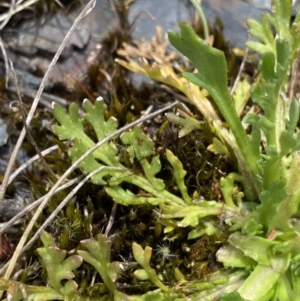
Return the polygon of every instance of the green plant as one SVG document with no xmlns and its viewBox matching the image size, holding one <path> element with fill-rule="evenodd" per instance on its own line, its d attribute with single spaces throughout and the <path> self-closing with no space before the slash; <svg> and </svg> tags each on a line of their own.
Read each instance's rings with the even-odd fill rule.
<svg viewBox="0 0 300 301">
<path fill-rule="evenodd" d="M 203 224 L 201 220 L 205 217 L 219 216 L 229 227 L 228 245 L 221 248 L 217 254 L 217 259 L 227 267 L 234 268 L 231 275 L 227 276 L 227 281 L 242 269 L 244 280 L 238 289 L 230 291 L 222 296 L 223 300 L 234 297 L 238 300 L 266 300 L 270 299 L 293 300 L 298 294 L 298 277 L 299 253 L 298 223 L 300 192 L 300 180 L 298 170 L 300 163 L 300 137 L 297 125 L 299 117 L 299 105 L 295 99 L 288 101 L 286 95 L 288 78 L 292 63 L 296 55 L 300 40 L 299 25 L 300 13 L 296 17 L 293 23 L 290 27 L 291 1 L 274 1 L 273 8 L 275 12 L 262 16 L 262 23 L 253 20 L 249 21 L 250 32 L 258 41 L 249 41 L 247 45 L 260 54 L 259 75 L 251 90 L 251 98 L 262 110 L 262 114 L 250 113 L 241 121 L 235 108 L 240 104 L 234 104 L 228 91 L 226 61 L 223 53 L 199 38 L 188 24 L 181 23 L 181 33 L 169 33 L 169 40 L 179 51 L 189 58 L 197 69 L 197 73 L 184 73 L 184 77 L 190 82 L 208 91 L 228 125 L 229 131 L 220 121 L 218 114 L 202 92 L 197 92 L 200 98 L 189 97 L 199 108 L 203 102 L 201 112 L 210 122 L 216 136 L 213 149 L 220 149 L 220 142 L 234 161 L 238 163 L 238 174 L 233 172 L 219 182 L 226 206 L 214 201 L 193 202 L 187 193 L 184 181 L 185 172 L 180 162 L 170 151 L 166 150 L 166 156 L 174 171 L 174 177 L 183 199 L 174 196 L 165 190 L 164 182 L 154 176 L 160 171 L 159 158 L 155 155 L 149 163 L 149 158 L 153 153 L 153 146 L 137 126 L 131 133 L 125 133 L 120 137 L 127 148 L 131 163 L 136 159 L 143 162 L 144 176 L 134 174 L 121 165 L 116 157 L 117 152 L 112 142 L 96 152 L 81 164 L 81 170 L 86 173 L 98 167 L 100 163 L 94 159 L 102 160 L 107 166 L 117 166 L 121 171 L 112 170 L 108 167 L 94 177 L 93 182 L 99 184 L 108 184 L 106 191 L 117 202 L 124 205 L 150 204 L 159 205 L 162 211 L 161 219 L 169 221 L 164 231 L 168 233 L 179 227 L 192 227 L 188 238 L 195 238 L 205 234 L 220 232 L 210 218 Z M 62 125 L 53 129 L 62 139 L 72 139 L 69 133 L 72 125 L 76 133 L 71 155 L 74 161 L 93 144 L 82 131 L 82 120 L 78 122 L 77 108 L 70 106 L 70 118 L 56 105 L 53 113 Z M 103 114 L 103 107 L 99 101 L 93 106 L 86 101 L 83 106 L 87 113 L 85 119 L 93 126 L 99 140 L 112 131 L 116 125 L 110 118 L 107 122 L 98 118 Z M 143 68 L 158 79 L 179 87 L 188 95 L 188 83 L 181 79 L 174 82 L 176 75 L 168 71 L 173 77 L 161 77 L 160 71 L 144 64 Z M 139 187 L 151 195 L 145 197 L 136 195 L 120 186 L 123 180 Z M 245 196 L 237 190 L 236 181 L 242 184 Z M 143 275 L 148 278 L 153 275 L 144 268 Z M 186 126 L 191 121 L 181 119 L 181 124 Z M 250 134 L 245 130 L 246 126 L 251 130 Z M 272 32 L 272 28 L 276 31 L 276 37 Z M 126 173 L 126 178 L 121 177 Z"/>
<path fill-rule="evenodd" d="M 112 140 L 101 146 L 80 163 L 79 167 L 82 173 L 87 174 L 100 170 L 90 178 L 93 184 L 104 186 L 106 192 L 116 203 L 126 206 L 158 206 L 157 223 L 163 227 L 163 232 L 175 241 L 180 229 L 187 229 L 187 239 L 194 239 L 205 236 L 212 237 L 223 237 L 221 242 L 226 241 L 216 254 L 216 259 L 225 266 L 203 279 L 187 279 L 177 267 L 172 271 L 176 282 L 164 283 L 159 274 L 152 266 L 152 248 L 146 244 L 142 246 L 134 242 L 132 248 L 134 258 L 140 266 L 132 272 L 138 281 L 150 283 L 156 287 L 145 294 L 126 294 L 117 288 L 116 281 L 124 266 L 117 262 L 110 262 L 111 241 L 103 235 L 82 241 L 78 254 L 66 258 L 66 252 L 57 248 L 52 238 L 46 234 L 42 234 L 43 248 L 37 249 L 46 269 L 51 287 L 34 287 L 7 280 L 0 281 L 0 288 L 9 292 L 16 301 L 25 298 L 51 300 L 93 300 L 93 297 L 78 294 L 77 283 L 73 279 L 82 261 L 91 264 L 99 274 L 108 292 L 97 300 L 187 300 L 246 300 L 257 301 L 272 300 L 289 301 L 296 300 L 300 294 L 300 255 L 299 223 L 300 179 L 298 170 L 300 166 L 299 104 L 296 99 L 288 100 L 286 95 L 290 70 L 298 51 L 300 39 L 300 11 L 290 26 L 291 1 L 287 0 L 273 1 L 273 12 L 262 16 L 261 23 L 249 19 L 250 34 L 258 40 L 247 42 L 248 46 L 260 54 L 259 73 L 251 88 L 251 100 L 261 108 L 261 113 L 246 112 L 242 121 L 240 117 L 245 107 L 250 86 L 243 80 L 233 98 L 228 91 L 226 61 L 223 53 L 199 38 L 191 27 L 184 23 L 180 24 L 181 33 L 169 32 L 169 41 L 198 68 L 195 73 L 184 73 L 182 78 L 174 72 L 170 63 L 175 55 L 171 54 L 161 59 L 165 65 L 160 68 L 157 63 L 150 65 L 144 60 L 140 65 L 128 57 L 128 61 L 118 60 L 123 66 L 179 89 L 199 110 L 206 120 L 214 137 L 208 149 L 217 154 L 226 155 L 238 168 L 222 177 L 219 184 L 224 203 L 213 200 L 200 200 L 191 196 L 185 181 L 186 172 L 182 163 L 175 154 L 166 148 L 165 158 L 170 167 L 178 193 L 172 193 L 167 188 L 165 179 L 160 177 L 162 159 L 156 154 L 154 144 L 138 126 L 120 136 L 119 140 Z M 108 117 L 103 100 L 99 98 L 94 104 L 87 100 L 83 102 L 84 115 L 79 117 L 77 105 L 71 103 L 68 113 L 55 103 L 53 113 L 59 124 L 53 126 L 53 131 L 60 139 L 70 141 L 69 154 L 74 163 L 99 141 L 116 131 L 118 122 L 112 117 Z M 181 127 L 180 136 L 188 135 L 195 129 L 201 129 L 203 125 L 181 110 L 179 116 L 172 113 L 167 114 L 167 118 Z M 167 49 L 158 31 L 156 43 L 161 51 Z M 129 166 L 139 162 L 140 172 L 133 171 Z M 208 94 L 214 99 L 218 112 L 208 98 Z M 93 135 L 85 129 L 92 128 Z M 167 260 L 162 260 L 163 269 Z M 153 60 L 155 55 L 148 54 Z M 127 161 L 121 158 L 125 154 Z"/>
<path fill-rule="evenodd" d="M 296 99 L 289 101 L 286 95 L 288 78 L 292 64 L 298 53 L 300 38 L 299 25 L 300 12 L 295 18 L 294 22 L 290 27 L 291 1 L 274 1 L 273 6 L 274 13 L 263 15 L 261 23 L 249 19 L 250 34 L 258 39 L 258 41 L 249 41 L 247 45 L 260 54 L 259 75 L 251 90 L 252 101 L 261 107 L 263 114 L 249 113 L 244 119 L 244 123 L 251 125 L 251 133 L 247 134 L 241 121 L 238 116 L 233 102 L 227 88 L 226 61 L 223 53 L 213 48 L 197 36 L 191 27 L 186 24 L 180 24 L 181 33 L 169 33 L 170 42 L 182 53 L 189 58 L 197 69 L 197 73 L 184 73 L 183 76 L 191 82 L 207 90 L 212 97 L 230 129 L 225 135 L 223 129 L 220 133 L 223 141 L 238 164 L 242 179 L 238 179 L 244 186 L 246 198 L 241 200 L 238 205 L 241 209 L 248 206 L 246 201 L 259 201 L 251 210 L 247 209 L 247 215 L 238 232 L 231 234 L 228 239 L 229 246 L 221 248 L 216 257 L 226 266 L 249 269 L 250 275 L 234 295 L 239 300 L 295 300 L 299 294 L 299 277 L 295 269 L 298 265 L 299 242 L 298 227 L 300 192 L 299 163 L 300 136 L 297 126 L 299 118 L 299 105 Z M 251 262 L 242 263 L 246 258 Z M 272 28 L 276 31 L 276 37 L 272 32 Z M 230 228 L 238 230 L 237 225 Z M 235 218 L 230 222 L 235 225 Z M 226 195 L 223 191 L 226 204 Z"/>
</svg>

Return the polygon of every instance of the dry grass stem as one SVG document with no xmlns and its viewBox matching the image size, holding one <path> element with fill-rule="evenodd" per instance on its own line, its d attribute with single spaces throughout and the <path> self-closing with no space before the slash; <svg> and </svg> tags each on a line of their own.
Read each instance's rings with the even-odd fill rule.
<svg viewBox="0 0 300 301">
<path fill-rule="evenodd" d="M 94 6 L 96 0 L 91 0 L 81 12 L 75 20 L 73 24 L 56 53 L 51 62 L 42 81 L 34 99 L 31 107 L 28 114 L 26 121 L 27 126 L 29 126 L 42 94 L 45 86 L 51 74 L 54 67 L 60 56 L 62 52 L 69 40 L 82 18 L 84 18 L 91 10 Z M 3 200 L 7 186 L 10 175 L 18 152 L 21 146 L 23 141 L 26 134 L 26 129 L 23 127 L 10 158 L 7 168 L 4 175 L 3 181 L 0 187 L 0 205 Z"/>
<path fill-rule="evenodd" d="M 244 69 L 246 62 L 248 54 L 249 49 L 247 48 L 249 47 L 246 47 L 243 58 L 242 62 L 240 66 L 238 74 L 231 89 L 230 93 L 231 97 L 234 93 L 239 82 L 241 78 L 241 75 Z"/>
<path fill-rule="evenodd" d="M 26 114 L 25 107 L 23 104 L 22 98 L 17 78 L 12 62 L 10 60 L 11 70 L 12 74 L 14 83 L 16 90 L 19 103 L 19 107 L 22 117 L 23 124 L 25 128 L 27 133 L 27 137 L 29 141 L 35 150 L 41 161 L 41 162 L 45 169 L 52 178 L 52 180 L 58 179 L 57 178 L 57 177 L 51 169 L 46 161 L 37 145 L 32 136 L 29 128 L 26 122 Z"/>
<path fill-rule="evenodd" d="M 44 196 L 33 202 L 28 205 L 21 211 L 7 222 L 2 224 L 2 225 L 0 228 L 0 235 L 6 232 L 6 230 L 12 226 L 21 218 L 36 207 L 44 200 L 45 196 Z M 82 180 L 83 176 L 79 176 L 75 178 L 60 186 L 55 192 L 56 193 L 65 189 L 75 184 L 80 182 Z"/>
<path fill-rule="evenodd" d="M 2 53 L 5 69 L 5 88 L 6 90 L 8 86 L 9 76 L 9 66 L 8 59 L 5 47 L 4 46 L 3 41 L 0 36 L 0 48 Z"/>
<path fill-rule="evenodd" d="M 24 163 L 11 174 L 9 178 L 8 184 L 12 183 L 13 180 L 25 169 L 34 162 L 38 160 L 40 158 L 39 155 L 35 155 Z M 44 156 L 48 154 L 57 149 L 59 148 L 57 147 L 59 146 L 55 145 L 48 148 L 41 152 L 42 156 Z"/>
<path fill-rule="evenodd" d="M 0 15 L 0 22 L 4 21 L 5 22 L 7 23 L 8 21 L 6 22 L 7 18 L 9 20 L 13 15 L 29 7 L 39 1 L 41 0 L 29 0 L 24 3 L 22 3 L 15 5 L 11 5 L 9 11 L 6 13 Z M 4 26 L 1 25 L 1 30 Z"/>
<path fill-rule="evenodd" d="M 75 20 L 73 24 L 53 58 L 43 79 L 38 90 L 27 117 L 26 122 L 27 126 L 29 126 L 46 84 L 52 71 L 62 52 L 80 21 L 91 11 L 94 6 L 96 0 L 92 0 L 88 2 L 88 3 Z M 42 210 L 45 206 L 49 199 L 47 196 L 38 209 L 36 213 L 33 217 L 20 240 L 20 241 L 11 259 L 10 263 L 4 276 L 4 279 L 9 279 L 22 249 L 33 226 Z M 4 197 L 7 185 L 18 151 L 20 148 L 26 134 L 26 130 L 24 126 L 13 151 L 6 170 L 0 190 L 0 203 L 2 202 Z M 62 182 L 69 174 L 62 180 L 57 182 L 54 189 L 51 189 L 51 195 L 49 192 L 50 198 L 54 192 Z"/>
<path fill-rule="evenodd" d="M 109 233 L 112 228 L 114 222 L 117 209 L 117 204 L 118 203 L 114 202 L 111 212 L 108 222 L 105 232 L 105 236 L 108 237 Z"/>
<path fill-rule="evenodd" d="M 52 221 L 67 203 L 67 202 L 73 198 L 81 187 L 94 175 L 104 169 L 117 170 L 123 170 L 123 168 L 115 167 L 111 167 L 101 166 L 89 174 L 83 179 L 80 182 L 67 196 L 57 207 L 46 220 L 39 228 L 39 229 L 33 236 L 27 244 L 23 248 L 21 253 L 22 253 L 28 250 L 39 237 L 41 233 Z"/>
</svg>

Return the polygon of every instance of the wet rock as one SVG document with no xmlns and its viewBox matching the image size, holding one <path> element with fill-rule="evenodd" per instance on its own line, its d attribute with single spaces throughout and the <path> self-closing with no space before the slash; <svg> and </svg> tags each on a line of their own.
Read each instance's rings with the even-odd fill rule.
<svg viewBox="0 0 300 301">
<path fill-rule="evenodd" d="M 0 120 L 0 147 L 6 144 L 7 143 L 8 135 L 7 130 L 7 126 L 2 119 L 1 117 Z"/>
<path fill-rule="evenodd" d="M 258 8 L 251 4 L 240 0 L 204 0 L 202 4 L 205 15 L 209 23 L 210 27 L 214 28 L 218 28 L 219 32 L 220 30 L 225 40 L 230 46 L 244 48 L 245 43 L 248 38 L 247 20 L 250 18 L 259 19 L 263 11 L 267 11 Z"/>
<path fill-rule="evenodd" d="M 142 0 L 135 0 L 129 9 L 128 21 L 132 26 L 132 37 L 137 40 L 142 38 L 149 39 L 155 35 L 156 31 L 156 26 L 162 27 L 164 32 L 168 30 L 174 30 L 178 29 L 178 22 L 183 20 L 190 21 L 193 16 L 193 8 L 188 0 Z"/>
<path fill-rule="evenodd" d="M 32 56 L 42 54 L 49 57 L 55 55 L 60 45 L 73 23 L 68 17 L 61 14 L 57 14 L 46 18 L 40 18 L 36 20 L 29 20 L 23 23 L 18 29 L 17 33 L 12 36 L 12 34 L 7 32 L 3 39 L 6 40 L 9 48 L 18 53 L 28 56 Z M 90 36 L 90 31 L 88 27 L 82 24 L 80 24 L 75 30 L 71 37 L 62 54 L 61 59 L 66 59 L 71 56 L 74 48 L 83 49 L 88 43 Z"/>
<path fill-rule="evenodd" d="M 26 70 L 31 69 L 33 70 L 38 69 L 44 72 L 46 71 L 54 55 L 74 21 L 89 0 L 78 1 L 77 6 L 71 10 L 52 16 L 43 15 L 42 17 L 31 20 L 25 20 L 20 26 L 6 33 L 6 41 L 9 46 L 8 53 L 9 57 L 17 68 Z M 68 86 L 75 80 L 79 81 L 87 74 L 89 67 L 93 62 L 101 50 L 101 42 L 108 32 L 117 25 L 109 0 L 97 0 L 95 7 L 86 17 L 82 19 L 79 26 L 71 38 L 71 40 L 65 49 L 60 60 L 55 66 L 51 76 L 52 82 L 59 82 Z"/>
<path fill-rule="evenodd" d="M 9 220 L 17 214 L 24 209 L 24 202 L 22 198 L 18 195 L 15 195 L 14 198 L 10 199 L 4 199 L 2 203 L 0 205 L 0 222 L 5 222 Z"/>
<path fill-rule="evenodd" d="M 28 70 L 22 70 L 15 67 L 14 66 L 14 70 L 20 87 L 23 91 L 27 89 L 33 90 L 37 90 L 38 89 L 40 85 L 42 80 L 41 78 L 34 75 Z M 12 78 L 12 76 L 9 77 L 8 88 L 10 90 L 14 90 L 15 92 L 15 84 Z M 0 78 L 4 78 L 5 74 L 5 70 L 4 63 L 0 61 Z M 49 82 L 45 85 L 44 91 L 50 91 L 53 87 L 53 83 Z"/>
<path fill-rule="evenodd" d="M 255 7 L 266 10 L 271 10 L 271 0 L 250 0 L 246 2 L 248 2 L 255 6 Z M 300 6 L 300 0 L 293 0 L 293 14 L 295 15 Z"/>
<path fill-rule="evenodd" d="M 253 18 L 259 20 L 262 13 L 268 12 L 271 8 L 271 0 L 202 0 L 202 6 L 206 17 L 211 27 L 214 28 L 221 25 L 221 29 L 225 40 L 230 46 L 235 47 L 243 48 L 248 38 L 248 30 L 246 22 L 249 18 Z M 129 23 L 134 25 L 132 31 L 133 38 L 137 40 L 142 38 L 149 39 L 155 35 L 155 26 L 162 26 L 164 33 L 168 30 L 176 30 L 179 21 L 185 21 L 190 22 L 194 14 L 194 9 L 189 1 L 175 0 L 171 1 L 167 0 L 136 0 L 130 8 L 129 15 Z M 294 14 L 300 5 L 300 0 L 294 0 Z"/>
<path fill-rule="evenodd" d="M 248 33 L 247 20 L 250 18 L 260 20 L 261 14 L 271 11 L 271 0 L 203 0 L 202 4 L 204 12 L 209 22 L 210 26 L 214 28 L 218 22 L 221 23 L 222 31 L 225 41 L 230 45 L 228 46 L 243 48 L 248 38 Z M 295 14 L 296 8 L 299 8 L 300 0 L 295 0 L 293 10 Z"/>
</svg>

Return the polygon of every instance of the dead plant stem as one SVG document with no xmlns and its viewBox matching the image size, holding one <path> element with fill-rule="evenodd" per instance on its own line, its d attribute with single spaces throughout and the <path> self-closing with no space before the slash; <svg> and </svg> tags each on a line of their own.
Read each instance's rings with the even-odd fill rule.
<svg viewBox="0 0 300 301">
<path fill-rule="evenodd" d="M 30 240 L 24 247 L 22 250 L 22 254 L 23 253 L 28 250 L 39 237 L 41 233 L 52 221 L 59 213 L 62 209 L 68 202 L 70 200 L 74 197 L 80 188 L 94 175 L 104 169 L 117 170 L 123 169 L 124 168 L 117 167 L 113 167 L 101 166 L 89 174 L 83 179 L 79 182 L 77 186 L 68 194 L 66 198 L 61 202 L 60 203 L 46 220 L 39 228 Z M 111 217 L 108 223 L 107 228 L 111 229 L 114 219 L 114 215 L 112 220 L 111 222 Z M 114 212 L 114 208 L 116 209 L 115 204 L 112 210 L 112 214 Z M 105 231 L 105 234 L 107 237 L 106 232 L 108 231 Z"/>
<path fill-rule="evenodd" d="M 21 218 L 36 207 L 44 200 L 45 196 L 44 196 L 33 202 L 28 205 L 20 212 L 12 218 L 7 222 L 1 225 L 0 230 L 0 235 L 6 232 L 6 230 L 12 226 Z M 56 193 L 60 191 L 64 190 L 69 187 L 77 183 L 80 183 L 83 177 L 82 175 L 77 177 L 58 187 L 56 191 L 54 192 Z M 1 271 L 0 269 L 0 273 L 1 275 Z"/>
<path fill-rule="evenodd" d="M 28 114 L 26 121 L 27 126 L 29 126 L 31 121 L 42 94 L 45 86 L 51 74 L 54 67 L 62 52 L 82 18 L 84 18 L 93 8 L 96 0 L 90 0 L 86 6 L 75 20 L 73 24 L 56 53 L 52 60 L 44 77 L 41 83 Z M 26 130 L 24 126 L 17 141 L 8 163 L 7 168 L 4 175 L 3 181 L 0 187 L 0 204 L 2 203 L 6 190 L 11 172 L 18 152 L 21 146 L 23 141 L 26 134 Z"/>
<path fill-rule="evenodd" d="M 11 70 L 12 74 L 14 83 L 16 90 L 19 103 L 19 109 L 21 113 L 22 119 L 22 121 L 27 133 L 27 137 L 29 141 L 34 148 L 41 161 L 41 162 L 45 169 L 49 174 L 52 179 L 50 180 L 56 181 L 57 177 L 51 169 L 46 161 L 43 156 L 37 144 L 34 140 L 32 136 L 29 128 L 26 122 L 26 112 L 25 107 L 23 104 L 21 93 L 19 87 L 18 81 L 16 75 L 12 62 L 10 60 Z"/>
<path fill-rule="evenodd" d="M 27 117 L 26 122 L 27 126 L 29 126 L 46 84 L 52 71 L 62 52 L 82 18 L 84 18 L 87 14 L 91 12 L 97 0 L 90 0 L 88 3 L 75 20 L 73 24 L 60 46 L 52 60 L 38 90 Z M 0 205 L 3 200 L 9 179 L 18 151 L 20 148 L 26 134 L 26 129 L 23 127 L 14 149 L 11 155 L 0 189 Z M 38 209 L 36 213 L 33 217 L 23 235 L 14 253 L 7 270 L 4 276 L 4 279 L 9 279 L 14 268 L 16 262 L 19 256 L 20 252 L 26 241 L 28 236 L 42 209 L 40 210 Z M 60 181 L 57 181 L 58 185 L 54 185 L 55 189 L 51 189 L 51 196 L 58 187 L 67 176 Z M 44 208 L 49 198 L 46 197 L 44 202 L 39 206 Z M 0 292 L 0 299 L 2 295 Z"/>
<path fill-rule="evenodd" d="M 34 156 L 25 162 L 11 174 L 9 178 L 8 185 L 17 177 L 19 173 L 28 167 L 28 166 L 34 162 L 39 159 L 39 155 L 36 155 Z M 58 145 L 55 145 L 48 148 L 41 152 L 41 155 L 44 156 L 59 148 Z"/>
<path fill-rule="evenodd" d="M 233 95 L 239 82 L 240 82 L 242 73 L 245 67 L 245 66 L 247 59 L 249 50 L 248 47 L 246 47 L 243 58 L 242 62 L 239 69 L 238 74 L 235 80 L 231 90 L 230 93 L 231 97 Z"/>
</svg>

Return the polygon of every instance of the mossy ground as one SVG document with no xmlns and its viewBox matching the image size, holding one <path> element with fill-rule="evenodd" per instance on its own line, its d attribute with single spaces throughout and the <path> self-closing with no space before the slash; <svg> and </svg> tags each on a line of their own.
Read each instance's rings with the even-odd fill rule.
<svg viewBox="0 0 300 301">
<path fill-rule="evenodd" d="M 215 259 L 215 253 L 226 240 L 225 228 L 222 236 L 206 236 L 192 240 L 186 239 L 190 228 L 178 228 L 170 234 L 165 234 L 163 228 L 170 222 L 161 218 L 159 208 L 148 205 L 133 207 L 125 207 L 119 205 L 110 235 L 112 244 L 111 253 L 111 261 L 123 261 L 125 268 L 117 282 L 118 289 L 129 294 L 144 293 L 155 287 L 150 283 L 137 281 L 133 273 L 136 266 L 132 253 L 132 243 L 136 242 L 143 247 L 150 246 L 154 250 L 151 262 L 162 281 L 169 284 L 175 283 L 174 268 L 178 267 L 189 280 L 203 278 L 217 270 L 219 266 Z M 58 90 L 53 92 L 80 104 L 85 97 L 93 101 L 100 95 L 104 98 L 107 108 L 106 117 L 113 116 L 117 118 L 120 127 L 139 117 L 151 104 L 154 110 L 174 101 L 174 94 L 166 90 L 159 83 L 143 84 L 137 89 L 130 80 L 129 72 L 115 62 L 118 50 L 124 41 L 130 43 L 130 24 L 126 23 L 126 7 L 121 4 L 117 6 L 123 28 L 119 28 L 109 34 L 103 43 L 103 48 L 100 55 L 90 68 L 86 80 L 77 84 L 74 91 Z M 201 202 L 201 199 L 223 201 L 219 186 L 219 178 L 233 170 L 233 162 L 229 162 L 226 156 L 215 155 L 206 149 L 212 141 L 210 129 L 194 107 L 187 104 L 191 115 L 205 124 L 201 130 L 195 130 L 181 139 L 178 134 L 179 129 L 162 116 L 144 125 L 143 129 L 155 142 L 156 153 L 160 155 L 162 169 L 158 177 L 164 180 L 168 191 L 179 195 L 178 188 L 174 183 L 170 166 L 165 157 L 165 150 L 170 149 L 179 159 L 187 172 L 185 179 L 189 195 L 193 195 L 195 200 Z M 104 232 L 113 206 L 113 200 L 105 194 L 103 187 L 87 183 L 57 216 L 46 230 L 53 235 L 58 247 L 73 255 L 81 247 L 79 242 Z M 60 145 L 61 149 L 45 157 L 50 167 L 59 178 L 70 165 L 67 146 L 61 143 L 46 124 L 51 124 L 53 120 L 52 113 L 39 107 L 30 126 L 31 133 L 39 148 L 44 149 L 56 143 Z M 17 268 L 20 279 L 27 284 L 47 285 L 47 275 L 35 250 L 42 245 L 38 240 L 21 259 Z M 33 199 L 37 199 L 45 194 L 53 183 L 42 164 L 38 163 L 26 171 L 18 180 L 27 184 Z M 108 292 L 99 276 L 95 276 L 94 269 L 85 262 L 76 272 L 75 279 L 79 286 L 80 292 L 95 296 L 104 294 Z M 2 100 L 2 114 L 10 126 L 11 141 L 17 136 L 23 125 L 20 112 L 5 112 L 4 108 L 8 101 Z M 69 192 L 70 188 L 55 195 L 39 219 L 32 231 L 34 233 Z M 12 248 L 1 260 L 8 260 L 32 213 L 29 212 L 26 217 L 13 235 L 7 235 Z M 123 164 L 137 173 L 142 173 L 140 162 L 130 163 L 125 150 L 120 157 Z M 25 141 L 23 147 L 29 156 L 34 155 L 34 149 L 29 141 Z M 232 79 L 236 72 L 239 60 L 231 56 L 234 61 L 232 69 Z M 55 1 L 47 1 L 47 8 L 54 11 L 56 7 Z M 87 126 L 86 130 L 90 137 L 95 137 L 93 130 Z M 135 187 L 127 187 L 138 193 L 144 193 Z M 75 171 L 71 177 L 80 175 L 80 171 Z M 217 38 L 220 47 L 224 49 L 224 44 Z M 44 9 L 37 4 L 35 8 L 38 11 Z M 123 146 L 118 138 L 117 143 L 122 150 Z M 215 219 L 221 229 L 222 221 Z M 110 80 L 105 77 L 105 73 L 109 74 Z M 9 190 L 14 191 L 14 183 Z M 91 282 L 98 284 L 90 287 Z M 179 57 L 177 63 L 181 63 Z"/>
</svg>

